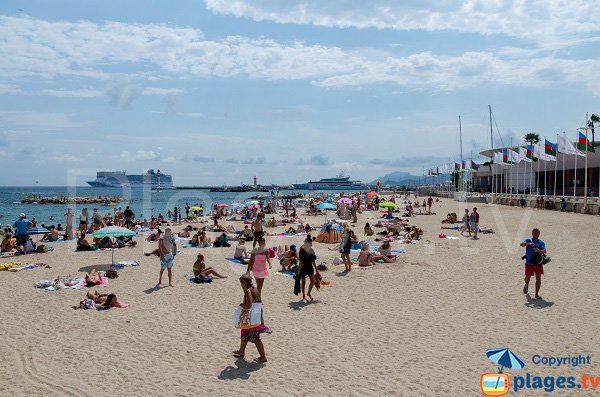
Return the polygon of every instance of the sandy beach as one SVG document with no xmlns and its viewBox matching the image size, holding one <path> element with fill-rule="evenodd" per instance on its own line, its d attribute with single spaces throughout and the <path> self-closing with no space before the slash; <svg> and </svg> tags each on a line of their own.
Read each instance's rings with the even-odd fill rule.
<svg viewBox="0 0 600 397">
<path fill-rule="evenodd" d="M 527 362 L 528 370 L 540 376 L 578 375 L 585 372 L 600 375 L 600 348 L 597 344 L 599 289 L 596 253 L 598 217 L 588 215 L 477 204 L 481 216 L 480 227 L 493 228 L 496 234 L 480 234 L 480 240 L 437 238 L 440 232 L 459 237 L 458 231 L 439 229 L 447 212 L 463 213 L 466 204 L 447 199 L 434 205 L 435 215 L 418 215 L 409 222 L 424 229 L 423 238 L 415 244 L 392 243 L 392 249 L 405 249 L 396 262 L 342 274 L 343 266 L 332 266 L 336 245 L 313 244 L 319 260 L 330 268 L 321 274 L 331 284 L 314 293 L 315 303 L 301 303 L 293 293 L 293 279 L 272 273 L 280 268 L 276 260 L 263 291 L 265 320 L 274 332 L 263 337 L 269 363 L 252 363 L 257 354 L 254 346 L 249 344 L 245 361 L 232 357 L 231 352 L 239 347 L 239 331 L 232 326 L 232 313 L 243 297 L 238 279 L 246 267 L 223 259 L 232 256 L 235 247 L 202 249 L 207 264 L 229 277 L 209 284 L 193 284 L 184 278 L 191 270 L 198 248 L 181 248 L 174 265 L 174 287 L 155 288 L 159 269 L 158 257 L 142 255 L 158 245 L 137 237 L 138 247 L 116 250 L 114 260 L 139 260 L 140 266 L 121 269 L 102 291 L 116 293 L 130 308 L 104 311 L 71 309 L 85 296 L 85 289 L 52 292 L 34 288 L 35 281 L 79 273 L 110 262 L 110 251 L 74 252 L 74 243 L 51 243 L 55 250 L 45 254 L 0 258 L 0 262 L 44 262 L 52 267 L 0 273 L 1 340 L 0 351 L 5 366 L 0 383 L 1 396 L 229 396 L 250 395 L 285 396 L 480 396 L 480 374 L 498 369 L 485 355 L 486 348 L 509 347 Z M 523 293 L 523 249 L 517 246 L 537 226 L 553 260 L 546 266 L 541 293 L 543 301 L 528 299 Z M 593 364 L 584 368 L 533 366 L 532 355 L 590 354 Z M 373 223 L 382 213 L 375 211 L 361 213 L 354 229 L 360 237 L 365 222 Z M 267 247 L 302 242 L 303 237 L 268 238 Z M 299 213 L 310 225 L 324 222 L 324 217 L 306 217 Z M 521 395 L 547 395 L 541 390 L 524 390 Z M 553 395 L 571 395 L 568 390 L 555 390 Z M 285 231 L 281 227 L 267 229 L 270 233 Z M 242 222 L 232 222 L 239 229 Z"/>
</svg>

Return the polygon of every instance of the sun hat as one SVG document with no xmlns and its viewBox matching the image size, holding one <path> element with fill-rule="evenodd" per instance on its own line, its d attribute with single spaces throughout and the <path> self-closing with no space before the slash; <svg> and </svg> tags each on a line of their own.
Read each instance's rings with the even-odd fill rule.
<svg viewBox="0 0 600 397">
<path fill-rule="evenodd" d="M 21 218 L 26 218 L 26 217 L 25 213 L 20 213 L 19 216 Z"/>
</svg>

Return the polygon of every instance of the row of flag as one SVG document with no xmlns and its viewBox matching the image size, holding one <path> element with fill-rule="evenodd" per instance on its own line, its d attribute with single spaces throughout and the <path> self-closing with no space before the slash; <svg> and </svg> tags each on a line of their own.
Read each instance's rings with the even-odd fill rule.
<svg viewBox="0 0 600 397">
<path fill-rule="evenodd" d="M 500 152 L 494 154 L 493 162 L 496 164 L 502 164 L 509 165 L 516 164 L 522 161 L 529 162 L 541 160 L 546 161 L 556 161 L 557 152 L 567 155 L 572 155 L 585 156 L 582 151 L 595 152 L 594 148 L 584 134 L 580 132 L 578 138 L 577 144 L 573 143 L 565 137 L 561 136 L 557 136 L 558 140 L 556 144 L 546 139 L 542 142 L 532 145 L 530 144 L 525 147 L 519 147 L 518 150 L 508 149 L 504 149 Z"/>
<path fill-rule="evenodd" d="M 518 150 L 507 149 L 494 153 L 493 163 L 508 165 L 516 164 L 523 161 L 528 162 L 541 160 L 546 161 L 556 161 L 557 153 L 572 155 L 585 156 L 582 151 L 595 152 L 594 148 L 584 134 L 579 132 L 577 145 L 565 137 L 558 135 L 556 144 L 546 139 L 533 145 L 529 144 L 524 147 L 519 147 Z M 427 175 L 432 176 L 443 174 L 451 174 L 456 172 L 477 171 L 481 166 L 472 160 L 461 160 L 461 162 L 456 162 L 442 165 L 431 168 L 427 171 Z"/>
</svg>

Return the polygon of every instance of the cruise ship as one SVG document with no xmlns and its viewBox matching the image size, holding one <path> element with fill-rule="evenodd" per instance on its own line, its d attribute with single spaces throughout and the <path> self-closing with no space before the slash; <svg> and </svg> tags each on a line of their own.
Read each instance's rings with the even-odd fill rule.
<svg viewBox="0 0 600 397">
<path fill-rule="evenodd" d="M 159 169 L 155 172 L 152 168 L 143 174 L 137 175 L 127 175 L 125 171 L 101 171 L 97 172 L 96 180 L 86 182 L 93 187 L 144 187 L 159 188 L 157 187 L 166 188 L 173 187 L 172 175 L 162 174 Z"/>
<path fill-rule="evenodd" d="M 370 190 L 369 186 L 357 180 L 350 180 L 350 177 L 344 177 L 342 173 L 336 177 L 322 179 L 318 181 L 310 181 L 304 184 L 293 184 L 294 188 L 300 190 L 311 190 L 330 191 L 334 190 L 345 191 L 357 191 Z"/>
</svg>

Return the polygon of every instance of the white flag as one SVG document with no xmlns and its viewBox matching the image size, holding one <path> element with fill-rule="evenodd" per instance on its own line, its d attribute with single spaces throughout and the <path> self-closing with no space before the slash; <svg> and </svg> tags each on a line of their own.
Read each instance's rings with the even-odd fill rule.
<svg viewBox="0 0 600 397">
<path fill-rule="evenodd" d="M 519 153 L 511 149 L 508 150 L 509 157 L 509 161 L 515 164 L 519 163 L 520 159 Z"/>
<path fill-rule="evenodd" d="M 558 135 L 558 151 L 561 153 L 571 155 L 578 155 L 584 157 L 584 153 L 580 151 L 576 148 L 574 143 L 569 140 L 565 137 L 560 135 Z"/>
<path fill-rule="evenodd" d="M 527 157 L 527 149 L 524 147 L 519 147 L 519 161 L 532 162 L 532 160 Z"/>
<path fill-rule="evenodd" d="M 495 154 L 494 152 L 493 162 L 496 164 L 502 165 L 503 163 L 503 153 L 501 152 L 496 152 Z"/>
<path fill-rule="evenodd" d="M 536 158 L 537 156 L 540 160 L 549 161 L 556 161 L 556 157 L 545 153 L 545 143 L 541 141 L 534 145 L 534 154 Z"/>
</svg>

